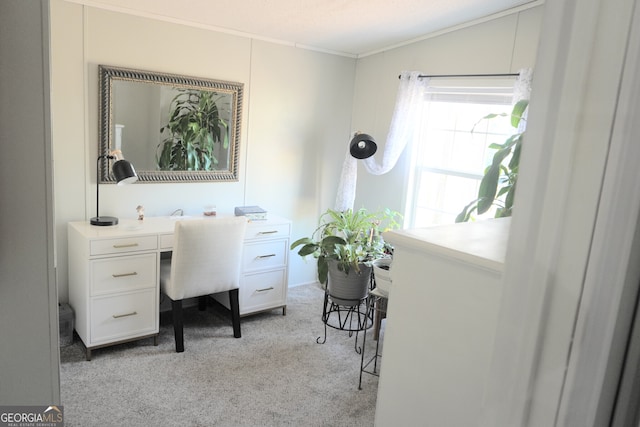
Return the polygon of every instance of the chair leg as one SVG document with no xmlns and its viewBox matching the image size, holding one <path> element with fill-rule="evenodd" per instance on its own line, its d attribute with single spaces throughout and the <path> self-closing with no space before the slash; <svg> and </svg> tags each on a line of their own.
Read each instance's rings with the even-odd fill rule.
<svg viewBox="0 0 640 427">
<path fill-rule="evenodd" d="M 239 305 L 239 289 L 233 289 L 229 291 L 230 305 L 234 336 L 236 338 L 240 338 L 241 336 L 240 320 Z"/>
<path fill-rule="evenodd" d="M 172 313 L 175 341 L 176 352 L 184 352 L 183 320 L 182 309 L 182 300 L 172 301 Z"/>
</svg>

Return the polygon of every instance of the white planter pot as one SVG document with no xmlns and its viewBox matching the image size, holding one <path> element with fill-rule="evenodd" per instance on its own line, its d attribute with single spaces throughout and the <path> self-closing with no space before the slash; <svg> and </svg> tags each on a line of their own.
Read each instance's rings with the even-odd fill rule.
<svg viewBox="0 0 640 427">
<path fill-rule="evenodd" d="M 388 296 L 391 286 L 392 282 L 390 273 L 390 269 L 392 261 L 392 258 L 381 258 L 373 261 L 373 268 L 376 288 Z"/>
</svg>

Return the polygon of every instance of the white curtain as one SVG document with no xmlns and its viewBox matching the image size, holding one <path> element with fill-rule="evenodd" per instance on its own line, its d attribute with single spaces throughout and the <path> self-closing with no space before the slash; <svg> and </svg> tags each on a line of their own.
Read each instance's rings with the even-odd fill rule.
<svg viewBox="0 0 640 427">
<path fill-rule="evenodd" d="M 531 68 L 528 68 L 519 70 L 519 75 L 516 80 L 514 84 L 513 95 L 513 104 L 515 104 L 521 100 L 530 98 L 532 81 L 533 71 Z"/>
<path fill-rule="evenodd" d="M 428 84 L 429 78 L 419 78 L 420 73 L 416 71 L 403 71 L 400 77 L 400 82 L 393 115 L 383 152 L 380 165 L 373 156 L 364 160 L 365 170 L 374 175 L 381 175 L 388 172 L 394 167 L 407 144 L 411 142 L 415 134 L 416 125 L 419 121 L 424 99 L 424 91 Z M 353 208 L 357 181 L 357 160 L 351 156 L 348 145 L 339 183 L 335 206 L 335 210 L 342 211 Z"/>
<path fill-rule="evenodd" d="M 528 100 L 530 99 L 533 74 L 533 69 L 529 68 L 519 70 L 519 75 L 514 85 L 512 103 L 513 105 L 522 100 Z M 518 132 L 524 132 L 528 114 L 528 108 L 523 112 L 522 119 L 519 123 Z"/>
</svg>

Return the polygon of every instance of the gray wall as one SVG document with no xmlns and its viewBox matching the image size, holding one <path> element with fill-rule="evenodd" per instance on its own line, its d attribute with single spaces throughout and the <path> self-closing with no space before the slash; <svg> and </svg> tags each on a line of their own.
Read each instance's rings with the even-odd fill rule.
<svg viewBox="0 0 640 427">
<path fill-rule="evenodd" d="M 49 93 L 49 1 L 3 0 L 0 4 L 0 115 L 3 123 L 0 127 L 0 145 L 2 149 L 0 175 L 0 405 L 60 404 L 59 361 L 57 323 L 57 299 L 54 276 L 52 176 Z"/>
</svg>

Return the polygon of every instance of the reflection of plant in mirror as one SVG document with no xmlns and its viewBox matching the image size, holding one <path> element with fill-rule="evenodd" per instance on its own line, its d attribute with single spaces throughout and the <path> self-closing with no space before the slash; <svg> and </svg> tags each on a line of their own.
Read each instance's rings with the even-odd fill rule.
<svg viewBox="0 0 640 427">
<path fill-rule="evenodd" d="M 193 171 L 202 170 L 215 170 L 218 163 L 214 149 L 216 144 L 221 144 L 225 151 L 229 145 L 228 123 L 220 117 L 219 110 L 216 102 L 223 96 L 215 92 L 194 90 L 184 90 L 171 101 L 171 110 L 169 122 L 159 130 L 162 134 L 166 129 L 169 134 L 159 145 L 156 160 L 159 170 L 189 170 Z"/>
<path fill-rule="evenodd" d="M 476 211 L 480 215 L 488 211 L 492 206 L 496 206 L 495 218 L 511 217 L 519 170 L 519 162 L 524 131 L 513 133 L 503 144 L 491 144 L 489 148 L 497 150 L 493 157 L 492 162 L 485 170 L 478 192 L 478 197 L 463 208 L 456 218 L 455 222 L 465 222 L 474 219 L 472 214 Z M 528 100 L 521 100 L 514 105 L 511 114 L 489 114 L 481 120 L 510 116 L 510 123 L 517 130 L 528 105 Z"/>
</svg>

